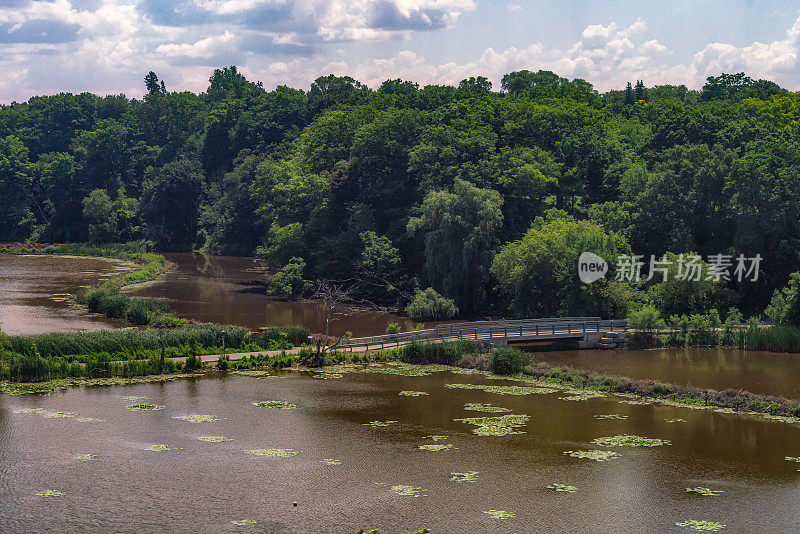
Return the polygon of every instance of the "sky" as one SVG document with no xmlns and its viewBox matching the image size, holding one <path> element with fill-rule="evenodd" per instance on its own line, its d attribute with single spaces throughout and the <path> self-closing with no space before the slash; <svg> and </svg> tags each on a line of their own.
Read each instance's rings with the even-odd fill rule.
<svg viewBox="0 0 800 534">
<path fill-rule="evenodd" d="M 424 84 L 454 84 L 470 76 L 487 76 L 499 90 L 502 74 L 517 70 L 551 70 L 567 78 L 584 78 L 601 91 L 624 88 L 626 82 L 642 79 L 647 86 L 670 83 L 699 89 L 707 76 L 743 71 L 753 77 L 770 79 L 791 90 L 800 90 L 800 7 L 796 0 L 662 0 L 657 2 L 620 0 L 492 0 L 0 0 L 0 102 L 25 101 L 33 95 L 88 91 L 103 95 L 124 93 L 135 98 L 144 94 L 143 77 L 152 69 L 171 90 L 204 91 L 213 69 L 235 64 L 251 81 L 261 81 L 268 90 L 282 84 L 306 90 L 316 77 L 332 73 L 351 76 L 376 89 L 385 79 L 400 78 Z"/>
</svg>

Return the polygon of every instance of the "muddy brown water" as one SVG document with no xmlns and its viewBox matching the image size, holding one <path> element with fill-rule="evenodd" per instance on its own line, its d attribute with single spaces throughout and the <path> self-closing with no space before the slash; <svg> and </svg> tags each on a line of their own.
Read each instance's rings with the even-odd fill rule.
<svg viewBox="0 0 800 534">
<path fill-rule="evenodd" d="M 730 388 L 747 390 L 754 393 L 779 396 L 800 400 L 800 354 L 791 354 L 740 350 L 728 348 L 670 348 L 668 349 L 612 351 L 602 350 L 560 351 L 534 353 L 536 359 L 557 366 L 566 366 L 600 373 L 639 379 L 650 379 L 662 382 L 722 390 Z"/>
<path fill-rule="evenodd" d="M 124 263 L 113 260 L 79 257 L 51 256 L 24 256 L 0 254 L 0 329 L 7 334 L 34 334 L 50 332 L 66 332 L 84 330 L 108 329 L 123 326 L 122 322 L 88 314 L 74 305 L 75 297 L 105 278 L 113 276 L 126 268 Z"/>
<path fill-rule="evenodd" d="M 209 256 L 195 253 L 175 253 L 164 256 L 177 267 L 156 281 L 131 293 L 137 296 L 155 298 L 167 302 L 180 316 L 203 322 L 240 325 L 250 328 L 258 328 L 273 325 L 303 325 L 315 332 L 325 332 L 325 317 L 319 304 L 314 302 L 288 302 L 274 299 L 266 295 L 264 283 L 265 279 L 263 264 L 253 258 Z M 398 322 L 404 330 L 411 330 L 414 322 L 407 318 L 376 311 L 349 313 L 334 319 L 331 325 L 331 334 L 339 336 L 350 330 L 356 336 L 384 334 L 388 323 Z"/>
<path fill-rule="evenodd" d="M 794 533 L 800 524 L 800 472 L 785 456 L 800 456 L 800 427 L 743 416 L 664 406 L 623 404 L 611 397 L 573 402 L 558 399 L 563 393 L 515 396 L 443 387 L 448 383 L 471 382 L 501 385 L 508 382 L 442 372 L 421 377 L 352 373 L 340 379 L 320 380 L 293 372 L 271 380 L 242 376 L 208 377 L 157 384 L 73 389 L 44 396 L 0 397 L 0 532 L 204 532 L 355 533 L 361 528 L 380 528 L 383 534 L 427 526 L 435 533 L 674 533 L 690 531 L 674 524 L 690 519 L 724 522 L 731 533 Z M 531 417 L 519 435 L 475 436 L 471 426 L 453 419 L 482 415 L 462 408 L 465 402 L 491 403 Z M 621 457 L 602 463 L 565 456 L 563 451 L 604 449 L 590 442 L 596 437 L 630 434 L 670 440 L 672 445 L 648 448 L 612 447 Z M 433 452 L 419 449 L 418 445 L 434 443 L 428 435 L 446 435 L 455 449 Z M 300 451 L 291 458 L 255 456 L 243 451 L 275 448 Z M 298 409 L 283 410 L 255 407 L 252 402 L 277 399 L 298 404 Z M 219 421 L 194 423 L 174 418 L 187 414 L 215 414 Z M 401 496 L 389 487 L 399 485 L 421 487 L 424 497 Z M 137 412 L 125 408 L 136 401 L 164 405 L 161 411 Z M 687 493 L 685 488 L 699 486 L 725 491 L 711 498 Z M 475 482 L 452 482 L 451 472 L 479 471 Z M 47 417 L 46 413 L 18 413 L 29 408 L 80 414 L 70 418 Z M 558 493 L 545 488 L 553 482 L 578 486 L 576 494 Z M 510 520 L 493 519 L 483 512 L 500 509 L 515 514 Z M 199 436 L 227 436 L 235 441 L 209 443 L 197 440 Z M 430 395 L 415 397 L 398 396 L 401 390 L 425 391 Z M 388 427 L 364 426 L 372 420 L 397 420 Z M 621 414 L 626 420 L 597 420 L 598 414 Z M 168 451 L 146 451 L 154 443 L 176 447 Z M 98 461 L 79 461 L 75 456 L 97 454 Z M 63 491 L 64 496 L 37 496 L 45 490 Z M 339 459 L 341 466 L 324 465 L 323 458 Z M 237 526 L 230 522 L 245 519 L 258 522 Z M 80 422 L 82 416 L 103 419 L 98 422 Z M 123 398 L 132 395 L 148 398 L 135 401 Z"/>
</svg>

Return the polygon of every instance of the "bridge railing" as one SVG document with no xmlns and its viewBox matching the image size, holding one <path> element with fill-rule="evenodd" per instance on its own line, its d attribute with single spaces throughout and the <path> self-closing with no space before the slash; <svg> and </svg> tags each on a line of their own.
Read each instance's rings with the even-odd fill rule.
<svg viewBox="0 0 800 534">
<path fill-rule="evenodd" d="M 588 333 L 608 331 L 623 331 L 626 326 L 626 320 L 602 320 L 597 317 L 577 317 L 573 318 L 552 318 L 498 321 L 485 321 L 442 324 L 430 329 L 394 334 L 340 340 L 334 347 L 339 350 L 351 351 L 357 348 L 366 350 L 398 347 L 416 341 L 445 341 L 466 338 L 476 340 L 490 340 L 507 338 L 568 337 Z"/>
</svg>

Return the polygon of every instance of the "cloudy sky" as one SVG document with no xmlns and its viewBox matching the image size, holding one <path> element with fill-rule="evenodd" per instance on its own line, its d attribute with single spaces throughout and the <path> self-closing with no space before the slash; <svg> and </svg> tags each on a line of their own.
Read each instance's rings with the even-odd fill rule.
<svg viewBox="0 0 800 534">
<path fill-rule="evenodd" d="M 455 83 L 468 76 L 485 75 L 498 86 L 503 73 L 521 69 L 550 69 L 563 76 L 584 78 L 601 90 L 623 87 L 626 81 L 641 78 L 648 84 L 681 83 L 697 89 L 708 75 L 745 70 L 750 76 L 767 78 L 795 91 L 800 87 L 800 8 L 796 0 L 668 0 L 664 1 L 592 0 L 485 1 L 481 0 L 0 0 L 0 103 L 27 100 L 31 95 L 87 91 L 141 96 L 144 74 L 153 69 L 171 89 L 204 90 L 213 68 L 236 64 L 248 77 L 270 88 L 280 84 L 306 89 L 315 77 L 330 73 L 350 75 L 375 88 L 385 79 L 398 77 L 423 83 Z"/>
</svg>

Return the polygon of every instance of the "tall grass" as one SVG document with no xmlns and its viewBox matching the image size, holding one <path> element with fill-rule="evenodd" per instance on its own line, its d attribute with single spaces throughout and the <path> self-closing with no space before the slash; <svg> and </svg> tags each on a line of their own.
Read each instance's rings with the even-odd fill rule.
<svg viewBox="0 0 800 534">
<path fill-rule="evenodd" d="M 740 346 L 746 349 L 779 352 L 800 352 L 800 328 L 794 326 L 782 325 L 778 325 L 765 328 L 749 328 L 743 334 Z"/>
<path fill-rule="evenodd" d="M 466 339 L 458 339 L 460 340 L 441 342 L 413 342 L 399 348 L 400 360 L 404 362 L 417 364 L 432 363 L 451 365 L 455 364 L 463 355 L 481 352 L 480 347 L 474 341 Z"/>
</svg>

